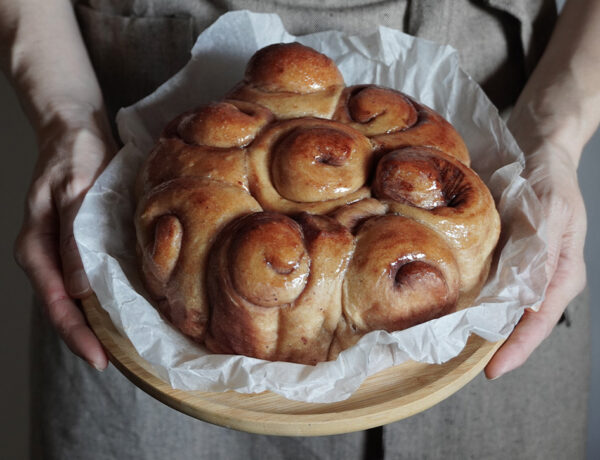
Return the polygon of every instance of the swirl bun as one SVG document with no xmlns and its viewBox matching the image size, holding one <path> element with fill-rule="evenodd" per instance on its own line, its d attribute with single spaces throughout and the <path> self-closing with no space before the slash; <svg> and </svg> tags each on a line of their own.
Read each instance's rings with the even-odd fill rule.
<svg viewBox="0 0 600 460">
<path fill-rule="evenodd" d="M 342 294 L 343 318 L 336 334 L 336 340 L 331 351 L 333 357 L 340 351 L 352 345 L 365 333 L 375 330 L 395 331 L 404 329 L 453 311 L 457 303 L 459 292 L 459 269 L 450 249 L 438 234 L 409 219 L 392 214 L 369 219 L 358 231 L 356 239 L 356 248 L 344 281 Z"/>
<path fill-rule="evenodd" d="M 298 43 L 270 45 L 258 51 L 250 60 L 247 66 L 244 80 L 229 93 L 230 98 L 253 102 L 264 106 L 271 110 L 278 118 L 283 119 L 312 116 L 330 119 L 344 85 L 344 80 L 336 65 L 331 59 L 315 50 Z"/>
<path fill-rule="evenodd" d="M 221 182 L 193 177 L 182 177 L 164 183 L 154 188 L 139 202 L 135 218 L 136 232 L 140 254 L 143 277 L 146 286 L 158 303 L 160 309 L 183 333 L 198 341 L 203 340 L 209 313 L 209 308 L 203 283 L 197 281 L 205 277 L 208 249 L 223 226 L 231 220 L 241 215 L 261 210 L 259 204 L 240 188 Z"/>
<path fill-rule="evenodd" d="M 500 225 L 499 217 L 488 189 L 476 173 L 458 160 L 435 149 L 424 147 L 408 147 L 387 153 L 378 164 L 372 189 L 375 196 L 385 201 L 392 213 L 411 218 L 439 233 L 452 250 L 460 268 L 461 278 L 461 290 L 466 293 L 479 288 L 487 275 L 492 253 L 497 241 Z"/>
<path fill-rule="evenodd" d="M 310 48 L 298 43 L 292 43 L 285 46 L 276 44 L 268 46 L 256 52 L 247 65 L 245 80 L 251 82 L 258 88 L 270 93 L 281 92 L 294 92 L 302 94 L 308 94 L 325 90 L 333 86 L 339 86 L 344 84 L 343 78 L 334 62 L 326 56 Z"/>
<path fill-rule="evenodd" d="M 218 148 L 227 148 L 244 147 L 252 141 L 261 128 L 271 121 L 273 117 L 269 110 L 258 105 L 247 102 L 231 100 L 220 102 L 214 102 L 201 107 L 194 111 L 183 114 L 176 118 L 165 130 L 165 137 L 179 137 L 185 144 Z"/>
<path fill-rule="evenodd" d="M 456 130 L 442 117 L 436 112 L 422 104 L 418 103 L 406 95 L 394 90 L 373 85 L 360 85 L 345 88 L 332 119 L 348 124 L 368 136 L 379 150 L 388 150 L 406 146 L 426 146 L 436 148 L 448 154 L 457 158 L 468 165 L 470 160 L 466 145 Z"/>
<path fill-rule="evenodd" d="M 369 196 L 369 191 L 365 186 L 367 180 L 372 151 L 372 146 L 368 139 L 354 129 L 334 121 L 312 118 L 299 118 L 273 124 L 262 133 L 248 150 L 249 185 L 251 192 L 265 209 L 286 213 L 306 211 L 316 213 L 325 213 L 339 206 Z"/>
<path fill-rule="evenodd" d="M 212 352 L 242 354 L 270 360 L 284 360 L 312 364 L 326 360 L 333 337 L 341 315 L 341 298 L 339 294 L 343 278 L 354 244 L 352 237 L 345 227 L 326 217 L 305 214 L 299 217 L 298 222 L 282 214 L 265 212 L 248 215 L 235 221 L 222 232 L 210 259 L 211 270 L 207 280 L 209 296 L 213 309 L 206 345 Z"/>
<path fill-rule="evenodd" d="M 489 190 L 469 167 L 468 151 L 458 132 L 437 113 L 398 91 L 367 84 L 345 88 L 341 73 L 328 57 L 298 43 L 273 45 L 258 51 L 248 64 L 244 78 L 225 99 L 181 114 L 167 126 L 139 173 L 136 188 L 138 202 L 135 221 L 142 278 L 149 293 L 167 319 L 184 334 L 216 353 L 236 353 L 263 359 L 313 364 L 333 358 L 372 330 L 397 331 L 468 306 L 485 281 L 499 232 L 499 219 Z"/>
<path fill-rule="evenodd" d="M 246 171 L 245 146 L 252 142 L 263 127 L 273 120 L 273 115 L 265 108 L 251 103 L 239 101 L 225 101 L 206 105 L 180 115 L 166 127 L 161 138 L 142 167 L 136 185 L 136 193 L 138 197 L 155 186 L 173 178 L 190 176 L 216 179 L 248 189 Z"/>
</svg>

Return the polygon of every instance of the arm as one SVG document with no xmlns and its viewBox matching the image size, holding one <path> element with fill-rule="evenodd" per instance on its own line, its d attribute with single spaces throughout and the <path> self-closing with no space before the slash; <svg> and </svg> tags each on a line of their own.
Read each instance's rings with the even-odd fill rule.
<svg viewBox="0 0 600 460">
<path fill-rule="evenodd" d="M 88 326 L 74 299 L 85 297 L 91 293 L 73 236 L 73 221 L 86 192 L 108 162 L 115 149 L 103 104 L 101 92 L 81 38 L 70 0 L 0 0 L 0 57 L 3 70 L 17 91 L 22 105 L 37 135 L 39 153 L 26 203 L 24 221 L 15 246 L 15 258 L 27 274 L 51 322 L 71 350 L 96 368 L 101 369 L 107 367 L 107 357 L 100 343 Z"/>
<path fill-rule="evenodd" d="M 536 347 L 550 334 L 568 304 L 584 287 L 586 276 L 583 252 L 586 228 L 586 215 L 577 180 L 577 167 L 582 150 L 595 131 L 600 119 L 600 2 L 596 0 L 569 0 L 560 17 L 548 47 L 519 98 L 508 122 L 508 126 L 526 155 L 526 174 L 541 202 L 547 217 L 548 260 L 545 268 L 550 282 L 543 304 L 538 312 L 527 311 L 511 335 L 491 360 L 485 371 L 488 378 L 495 378 L 523 364 Z"/>
</svg>

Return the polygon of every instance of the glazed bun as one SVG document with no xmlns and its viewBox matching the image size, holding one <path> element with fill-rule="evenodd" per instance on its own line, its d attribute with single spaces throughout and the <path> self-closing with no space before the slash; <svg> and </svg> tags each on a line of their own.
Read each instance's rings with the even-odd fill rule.
<svg viewBox="0 0 600 460">
<path fill-rule="evenodd" d="M 347 86 L 332 59 L 298 43 L 271 45 L 258 51 L 250 60 L 243 79 L 224 99 L 181 114 L 167 126 L 140 171 L 136 185 L 137 207 L 135 222 L 142 279 L 157 307 L 178 330 L 215 353 L 240 354 L 257 358 L 311 364 L 333 359 L 371 330 L 398 331 L 468 306 L 485 282 L 500 229 L 499 218 L 489 190 L 469 165 L 469 153 L 459 133 L 436 112 L 397 90 L 371 85 Z"/>
</svg>

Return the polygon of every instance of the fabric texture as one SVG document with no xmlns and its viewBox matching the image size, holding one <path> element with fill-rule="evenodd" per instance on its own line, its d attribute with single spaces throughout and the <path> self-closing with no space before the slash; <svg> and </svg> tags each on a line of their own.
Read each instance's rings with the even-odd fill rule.
<svg viewBox="0 0 600 460">
<path fill-rule="evenodd" d="M 350 34 L 365 34 L 373 32 L 380 25 L 398 29 L 419 37 L 455 47 L 459 52 L 462 68 L 480 84 L 494 103 L 502 110 L 513 104 L 548 40 L 556 19 L 556 8 L 553 0 L 327 0 L 159 0 L 89 0 L 77 2 L 77 12 L 83 34 L 112 113 L 120 107 L 129 105 L 149 93 L 184 64 L 196 36 L 227 11 L 246 9 L 258 12 L 278 13 L 289 33 L 299 35 L 326 30 L 340 30 Z M 154 41 L 151 48 L 135 46 L 142 37 L 162 37 Z M 129 88 L 126 81 L 136 82 L 135 87 Z M 115 74 L 107 75 L 114 68 Z"/>
<path fill-rule="evenodd" d="M 311 438 L 263 436 L 239 432 L 201 422 L 165 406 L 139 390 L 111 366 L 101 374 L 71 354 L 39 312 L 34 315 L 32 354 L 33 422 L 32 457 L 50 459 L 228 459 L 419 459 L 456 458 L 575 459 L 584 457 L 589 357 L 589 309 L 586 295 L 578 297 L 568 309 L 568 320 L 560 324 L 523 367 L 491 383 L 480 375 L 459 392 L 425 412 L 381 428 L 343 435 Z M 82 32 L 112 117 L 120 107 L 128 105 L 151 92 L 186 63 L 197 34 L 228 10 L 244 9 L 279 13 L 289 33 L 302 34 L 333 28 L 357 35 L 371 32 L 380 24 L 455 47 L 459 50 L 463 68 L 479 82 L 500 109 L 511 106 L 546 43 L 556 15 L 551 0 L 449 0 L 443 1 L 323 0 L 90 0 L 75 2 Z"/>
</svg>

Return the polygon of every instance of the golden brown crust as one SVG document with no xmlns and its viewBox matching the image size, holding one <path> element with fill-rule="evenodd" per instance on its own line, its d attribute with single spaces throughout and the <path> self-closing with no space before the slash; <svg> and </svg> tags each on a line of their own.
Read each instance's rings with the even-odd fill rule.
<svg viewBox="0 0 600 460">
<path fill-rule="evenodd" d="M 197 341 L 203 341 L 209 311 L 203 281 L 205 275 L 208 250 L 223 226 L 236 217 L 261 210 L 259 204 L 248 194 L 238 187 L 212 180 L 192 177 L 181 177 L 164 183 L 154 188 L 139 202 L 135 218 L 137 238 L 141 254 L 143 279 L 149 291 L 158 302 L 164 314 L 185 334 Z M 160 254 L 171 254 L 173 259 L 164 258 Z"/>
<path fill-rule="evenodd" d="M 461 290 L 467 292 L 479 285 L 482 276 L 486 277 L 489 264 L 489 259 L 498 240 L 500 231 L 500 220 L 492 197 L 487 187 L 474 171 L 453 157 L 435 149 L 424 147 L 408 147 L 387 153 L 379 162 L 373 186 L 374 195 L 388 204 L 390 213 L 409 217 L 441 234 L 453 252 L 461 270 Z"/>
<path fill-rule="evenodd" d="M 378 150 L 386 151 L 406 146 L 425 146 L 439 149 L 468 165 L 470 160 L 467 148 L 461 136 L 450 123 L 433 110 L 426 106 L 417 102 L 405 94 L 395 90 L 374 85 L 355 85 L 347 88 L 343 91 L 334 114 L 333 119 L 350 125 L 370 138 Z"/>
<path fill-rule="evenodd" d="M 372 198 L 366 198 L 359 201 L 342 206 L 336 209 L 328 215 L 333 218 L 346 227 L 353 233 L 355 233 L 362 223 L 375 216 L 384 215 L 387 211 L 387 205 L 376 199 Z"/>
<path fill-rule="evenodd" d="M 399 216 L 388 215 L 370 218 L 358 231 L 356 239 L 356 249 L 344 280 L 342 294 L 343 314 L 329 358 L 334 359 L 339 352 L 354 344 L 365 334 L 374 330 L 384 330 L 391 332 L 404 329 L 451 312 L 456 306 L 459 293 L 459 268 L 449 248 L 437 233 L 411 220 Z"/>
<path fill-rule="evenodd" d="M 138 199 L 155 186 L 172 179 L 180 177 L 203 177 L 223 181 L 244 188 L 247 192 L 248 188 L 246 172 L 246 154 L 244 147 L 251 143 L 264 127 L 274 119 L 270 111 L 258 105 L 242 101 L 226 100 L 201 106 L 192 111 L 181 114 L 168 124 L 157 144 L 140 170 L 136 184 L 136 195 Z"/>
<path fill-rule="evenodd" d="M 244 79 L 228 94 L 230 98 L 254 102 L 270 109 L 278 118 L 283 119 L 312 116 L 324 118 L 330 118 L 344 85 L 343 77 L 331 59 L 315 50 L 297 43 L 271 45 L 260 50 L 249 61 Z"/>
<path fill-rule="evenodd" d="M 294 92 L 302 94 L 308 94 L 323 90 L 332 86 L 344 85 L 343 77 L 334 62 L 327 56 L 311 48 L 296 42 L 287 44 L 274 44 L 263 48 L 254 54 L 247 66 L 245 74 L 245 81 L 253 83 L 256 87 L 268 92 Z"/>
<path fill-rule="evenodd" d="M 212 352 L 242 354 L 264 359 L 290 361 L 311 364 L 326 360 L 331 342 L 341 314 L 340 286 L 353 248 L 353 238 L 346 229 L 332 220 L 322 216 L 302 215 L 297 222 L 282 214 L 266 212 L 252 214 L 235 221 L 222 232 L 210 256 L 211 269 L 207 281 L 208 293 L 213 309 L 206 344 Z"/>
<path fill-rule="evenodd" d="M 369 84 L 345 88 L 343 78 L 331 59 L 311 49 L 296 43 L 273 45 L 257 52 L 248 65 L 244 79 L 230 92 L 226 101 L 208 104 L 178 116 L 167 127 L 139 173 L 136 189 L 138 205 L 135 221 L 143 283 L 161 311 L 176 328 L 214 353 L 235 353 L 264 359 L 313 364 L 333 358 L 373 329 L 400 330 L 467 306 L 481 287 L 487 273 L 499 230 L 499 220 L 490 192 L 468 165 L 468 151 L 456 130 L 437 113 L 397 91 Z"/>
<path fill-rule="evenodd" d="M 177 137 L 187 144 L 192 145 L 219 148 L 239 148 L 244 147 L 250 143 L 265 125 L 272 121 L 273 116 L 269 110 L 261 106 L 249 102 L 234 100 L 227 100 L 219 102 L 214 102 L 200 107 L 195 110 L 181 114 L 168 125 L 163 133 L 163 137 Z"/>
<path fill-rule="evenodd" d="M 271 124 L 248 149 L 249 186 L 252 193 L 265 209 L 286 213 L 302 212 L 325 213 L 340 206 L 369 196 L 369 188 L 365 187 L 371 162 L 372 147 L 368 139 L 354 129 L 333 121 L 313 118 L 300 118 Z"/>
<path fill-rule="evenodd" d="M 140 170 L 136 185 L 136 193 L 139 197 L 161 183 L 180 177 L 202 177 L 222 181 L 242 188 L 248 192 L 248 185 L 246 171 L 246 154 L 245 150 L 237 148 L 222 149 L 185 144 L 180 138 L 161 138 Z"/>
</svg>

